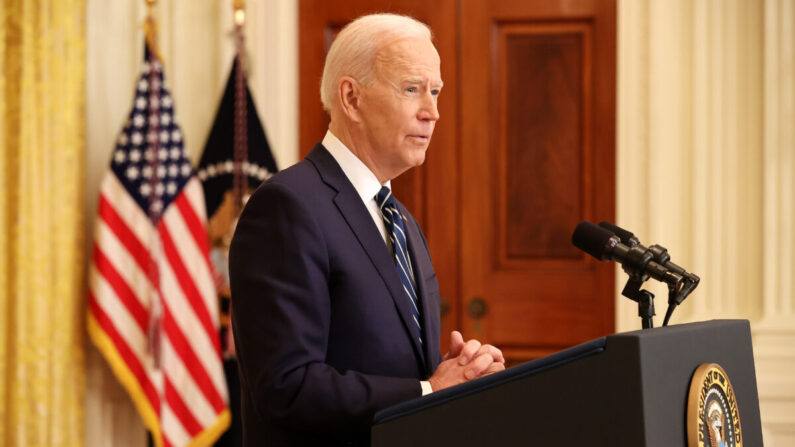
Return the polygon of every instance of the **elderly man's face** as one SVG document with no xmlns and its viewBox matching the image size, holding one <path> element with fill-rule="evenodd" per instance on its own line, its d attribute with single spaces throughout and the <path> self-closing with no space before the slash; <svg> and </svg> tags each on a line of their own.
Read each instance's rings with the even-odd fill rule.
<svg viewBox="0 0 795 447">
<path fill-rule="evenodd" d="M 423 163 L 429 142 L 438 118 L 437 99 L 442 86 L 439 55 L 430 41 L 418 38 L 406 38 L 389 45 L 378 57 L 375 81 L 362 89 L 362 119 L 372 158 L 378 165 L 379 171 L 393 178 L 408 169 Z"/>
</svg>

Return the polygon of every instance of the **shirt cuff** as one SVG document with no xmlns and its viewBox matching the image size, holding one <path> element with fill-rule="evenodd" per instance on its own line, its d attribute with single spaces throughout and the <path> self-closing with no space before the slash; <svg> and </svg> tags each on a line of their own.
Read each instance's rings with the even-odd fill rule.
<svg viewBox="0 0 795 447">
<path fill-rule="evenodd" d="M 422 390 L 422 396 L 424 396 L 432 393 L 434 391 L 433 390 L 429 381 L 420 381 L 420 383 Z"/>
</svg>

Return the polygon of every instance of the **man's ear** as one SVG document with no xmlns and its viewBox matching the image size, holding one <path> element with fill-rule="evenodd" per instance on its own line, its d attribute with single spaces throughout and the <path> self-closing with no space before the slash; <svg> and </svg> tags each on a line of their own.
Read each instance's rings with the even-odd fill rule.
<svg viewBox="0 0 795 447">
<path fill-rule="evenodd" d="M 338 83 L 338 93 L 342 112 L 353 122 L 359 122 L 361 102 L 361 87 L 357 80 L 348 76 L 343 76 Z"/>
</svg>

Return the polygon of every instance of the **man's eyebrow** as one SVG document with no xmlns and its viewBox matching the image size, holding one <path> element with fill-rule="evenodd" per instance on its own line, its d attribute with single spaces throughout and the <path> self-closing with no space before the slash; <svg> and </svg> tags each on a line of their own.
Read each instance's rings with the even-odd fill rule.
<svg viewBox="0 0 795 447">
<path fill-rule="evenodd" d="M 403 83 L 410 84 L 423 84 L 426 82 L 426 78 L 422 77 L 408 77 L 403 80 Z M 433 83 L 432 86 L 434 88 L 442 88 L 444 84 L 441 80 L 437 83 Z"/>
</svg>

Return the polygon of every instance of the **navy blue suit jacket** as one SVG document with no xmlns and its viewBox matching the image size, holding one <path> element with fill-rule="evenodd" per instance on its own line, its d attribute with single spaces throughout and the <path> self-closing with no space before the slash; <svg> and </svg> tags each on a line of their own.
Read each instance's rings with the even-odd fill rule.
<svg viewBox="0 0 795 447">
<path fill-rule="evenodd" d="M 439 289 L 425 240 L 415 219 L 399 204 L 405 218 L 409 250 L 420 297 L 424 345 L 415 339 L 408 299 L 397 274 L 393 257 L 360 197 L 330 153 L 319 143 L 303 161 L 277 174 L 254 192 L 240 217 L 230 250 L 230 265 L 233 327 L 241 374 L 244 445 L 367 445 L 373 413 L 386 406 L 421 395 L 420 381 L 428 378 L 441 360 L 439 349 Z"/>
</svg>

